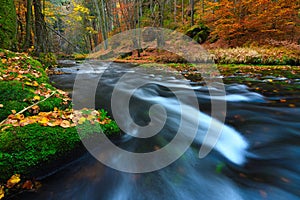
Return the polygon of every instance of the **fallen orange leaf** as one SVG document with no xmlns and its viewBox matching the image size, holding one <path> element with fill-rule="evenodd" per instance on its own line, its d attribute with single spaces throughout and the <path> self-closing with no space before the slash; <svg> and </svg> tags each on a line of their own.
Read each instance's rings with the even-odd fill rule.
<svg viewBox="0 0 300 200">
<path fill-rule="evenodd" d="M 16 77 L 20 79 L 24 77 L 20 74 Z"/>
<path fill-rule="evenodd" d="M 60 125 L 61 127 L 65 128 L 69 128 L 71 125 L 69 121 L 65 120 L 63 120 Z"/>
<path fill-rule="evenodd" d="M 34 81 L 32 85 L 33 86 L 37 87 L 38 86 L 40 85 L 35 81 Z"/>
<path fill-rule="evenodd" d="M 31 108 L 34 110 L 38 110 L 39 108 L 39 106 L 37 105 L 35 105 Z"/>
<path fill-rule="evenodd" d="M 7 187 L 10 188 L 11 188 L 21 181 L 20 176 L 20 174 L 16 174 L 12 176 L 7 182 Z"/>
<path fill-rule="evenodd" d="M 4 198 L 5 195 L 4 186 L 1 186 L 0 189 L 0 199 Z"/>
<path fill-rule="evenodd" d="M 26 189 L 30 190 L 33 189 L 33 185 L 31 181 L 29 180 L 28 180 L 22 185 L 22 189 Z"/>
</svg>

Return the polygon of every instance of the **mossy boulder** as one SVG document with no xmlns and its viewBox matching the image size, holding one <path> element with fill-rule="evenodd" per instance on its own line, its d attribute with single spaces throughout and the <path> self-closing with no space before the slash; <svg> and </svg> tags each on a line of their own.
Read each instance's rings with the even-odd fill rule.
<svg viewBox="0 0 300 200">
<path fill-rule="evenodd" d="M 25 175 L 30 173 L 32 168 L 34 168 L 42 162 L 46 162 L 58 157 L 73 149 L 80 140 L 75 128 L 50 127 L 42 126 L 38 124 L 32 124 L 22 127 L 12 127 L 6 130 L 1 132 L 0 137 L 0 156 L 1 160 L 0 165 L 0 178 L 2 181 L 6 179 L 13 174 L 18 173 Z"/>
<path fill-rule="evenodd" d="M 67 93 L 54 87 L 49 83 L 49 79 L 41 63 L 24 54 L 9 51 L 0 49 L 0 144 L 0 185 L 5 182 L 8 178 L 14 174 L 20 174 L 23 176 L 30 177 L 33 171 L 42 170 L 48 167 L 48 164 L 53 162 L 66 156 L 80 146 L 82 147 L 81 139 L 89 138 L 94 136 L 94 134 L 105 134 L 109 137 L 116 137 L 120 135 L 120 130 L 115 121 L 111 120 L 104 110 L 97 111 L 89 109 L 81 110 L 76 112 L 72 108 L 71 100 Z"/>
<path fill-rule="evenodd" d="M 206 41 L 208 37 L 210 32 L 209 33 L 209 28 L 203 24 L 198 24 L 200 25 L 195 25 L 193 26 L 185 32 L 185 36 L 186 35 L 193 39 L 197 42 L 201 44 L 202 43 Z"/>
<path fill-rule="evenodd" d="M 157 33 L 156 30 L 150 27 L 149 28 L 147 27 L 143 29 L 142 33 L 142 37 L 144 42 L 150 42 L 154 41 L 157 37 Z"/>
</svg>

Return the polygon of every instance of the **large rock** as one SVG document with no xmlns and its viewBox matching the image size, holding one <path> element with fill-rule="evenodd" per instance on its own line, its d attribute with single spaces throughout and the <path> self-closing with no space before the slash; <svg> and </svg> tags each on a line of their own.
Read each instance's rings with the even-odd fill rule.
<svg viewBox="0 0 300 200">
<path fill-rule="evenodd" d="M 154 29 L 150 27 L 147 27 L 143 29 L 142 33 L 142 37 L 144 42 L 150 42 L 154 41 L 157 37 L 157 34 L 156 29 Z"/>
<path fill-rule="evenodd" d="M 189 37 L 194 39 L 197 42 L 201 44 L 201 43 L 205 42 L 208 37 L 210 32 L 209 33 L 209 28 L 203 24 L 199 24 L 201 25 L 195 25 L 191 27 L 191 28 L 186 31 L 185 35 L 189 36 Z"/>
</svg>

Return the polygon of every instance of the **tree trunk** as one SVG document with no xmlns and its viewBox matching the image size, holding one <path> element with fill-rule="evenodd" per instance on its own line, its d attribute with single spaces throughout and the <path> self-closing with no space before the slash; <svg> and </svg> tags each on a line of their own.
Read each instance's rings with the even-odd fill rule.
<svg viewBox="0 0 300 200">
<path fill-rule="evenodd" d="M 104 4 L 104 0 L 101 0 L 102 14 L 103 24 L 103 28 L 102 32 L 103 30 L 103 35 L 105 36 L 104 41 L 106 47 L 108 46 L 107 41 L 108 36 L 107 38 L 108 29 L 107 24 L 107 20 Z"/>
<path fill-rule="evenodd" d="M 184 25 L 184 0 L 182 0 L 181 3 L 182 4 L 181 7 L 181 14 L 182 22 Z"/>
<path fill-rule="evenodd" d="M 174 22 L 176 22 L 177 8 L 177 0 L 174 0 Z"/>
<path fill-rule="evenodd" d="M 35 37 L 36 39 L 35 41 L 36 45 L 35 43 L 36 50 L 35 48 L 36 54 L 42 53 L 46 53 L 49 52 L 49 46 L 47 34 L 46 24 L 44 19 L 44 15 L 42 13 L 41 0 L 33 0 L 34 9 L 35 21 Z"/>
<path fill-rule="evenodd" d="M 164 12 L 165 4 L 165 0 L 160 0 L 159 3 L 159 15 L 160 29 L 158 31 L 156 37 L 157 35 L 157 47 L 160 48 L 164 46 L 165 44 L 163 32 L 163 29 L 162 29 L 164 25 Z"/>
<path fill-rule="evenodd" d="M 194 24 L 194 0 L 190 0 L 191 2 L 191 26 L 195 25 Z"/>
<path fill-rule="evenodd" d="M 31 35 L 32 19 L 32 0 L 27 0 L 27 4 L 26 21 L 26 30 L 25 39 L 23 44 L 23 48 L 21 48 L 25 51 L 30 47 L 31 43 Z"/>
<path fill-rule="evenodd" d="M 108 48 L 108 44 L 107 43 L 105 30 L 104 25 L 102 18 L 101 13 L 98 2 L 97 0 L 93 0 L 94 4 L 95 4 L 96 10 L 98 16 L 97 17 L 97 21 L 98 25 L 97 28 L 98 26 L 98 31 L 100 30 L 101 32 L 102 42 L 105 42 L 103 43 L 104 45 L 104 49 L 106 50 Z"/>
</svg>

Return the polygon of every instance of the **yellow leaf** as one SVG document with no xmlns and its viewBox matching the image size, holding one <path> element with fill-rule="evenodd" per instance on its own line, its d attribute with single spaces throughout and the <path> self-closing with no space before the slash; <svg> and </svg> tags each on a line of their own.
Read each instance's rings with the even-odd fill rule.
<svg viewBox="0 0 300 200">
<path fill-rule="evenodd" d="M 24 77 L 20 74 L 16 77 L 19 78 L 20 78 L 20 79 Z"/>
<path fill-rule="evenodd" d="M 3 104 L 0 104 L 0 108 L 3 108 Z"/>
<path fill-rule="evenodd" d="M 91 120 L 95 119 L 95 116 L 91 115 L 88 115 L 87 120 L 91 121 Z"/>
<path fill-rule="evenodd" d="M 11 188 L 15 185 L 21 181 L 20 176 L 20 174 L 16 174 L 12 176 L 7 182 L 7 187 L 10 188 Z"/>
<path fill-rule="evenodd" d="M 34 81 L 32 85 L 33 86 L 37 87 L 38 86 L 40 85 L 35 81 Z"/>
<path fill-rule="evenodd" d="M 15 118 L 19 120 L 23 120 L 25 118 L 23 114 L 16 114 Z"/>
<path fill-rule="evenodd" d="M 0 199 L 4 198 L 5 195 L 4 186 L 1 186 L 0 189 Z"/>
<path fill-rule="evenodd" d="M 81 117 L 78 122 L 78 124 L 83 124 L 86 120 L 86 118 L 82 117 Z"/>
<path fill-rule="evenodd" d="M 16 110 L 12 110 L 10 111 L 14 114 L 16 114 Z"/>
<path fill-rule="evenodd" d="M 38 121 L 39 123 L 44 124 L 48 123 L 49 119 L 48 121 L 48 118 L 44 117 Z"/>
<path fill-rule="evenodd" d="M 32 99 L 39 101 L 40 100 L 40 96 L 34 96 L 34 98 Z"/>
<path fill-rule="evenodd" d="M 29 82 L 25 82 L 25 86 L 26 85 L 32 86 L 33 84 Z"/>
</svg>

